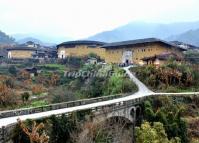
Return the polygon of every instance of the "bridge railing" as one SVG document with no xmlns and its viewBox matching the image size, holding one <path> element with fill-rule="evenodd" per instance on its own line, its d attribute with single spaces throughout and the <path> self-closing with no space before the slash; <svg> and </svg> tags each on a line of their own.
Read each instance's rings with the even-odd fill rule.
<svg viewBox="0 0 199 143">
<path fill-rule="evenodd" d="M 69 102 L 63 103 L 54 104 L 46 106 L 45 107 L 38 110 L 35 110 L 39 108 L 31 108 L 25 109 L 23 110 L 28 112 L 26 113 L 31 113 L 34 111 L 35 113 L 41 111 L 46 111 L 64 108 L 71 107 L 80 106 L 78 105 L 83 105 L 96 102 L 109 100 L 121 97 L 120 93 L 119 95 L 114 95 L 106 97 L 101 97 L 97 98 L 89 99 L 82 100 Z M 148 98 L 160 96 L 163 94 L 159 93 L 161 94 L 156 93 L 158 94 L 152 94 L 151 96 L 147 97 L 148 96 L 132 99 L 131 99 L 127 101 L 118 101 L 118 102 L 106 105 L 104 105 L 97 107 L 91 108 L 91 111 L 95 113 L 100 112 L 102 113 L 111 111 L 116 111 L 120 109 L 133 106 L 141 103 Z M 13 132 L 14 126 L 15 128 L 16 123 L 15 123 L 5 126 L 1 127 L 0 130 L 0 143 L 8 142 L 11 138 L 11 136 Z M 15 110 L 11 111 L 6 111 L 4 115 L 10 115 L 21 114 L 24 112 L 20 112 L 22 110 Z M 174 98 L 180 98 L 184 96 L 185 95 L 192 95 L 199 96 L 199 93 L 185 94 L 181 93 L 183 94 L 179 94 Z M 69 112 L 67 112 L 66 115 L 70 115 L 73 111 Z M 171 96 L 174 94 L 164 94 L 167 96 Z M 77 111 L 82 110 L 84 109 L 80 109 Z M 16 113 L 12 113 L 15 111 Z"/>
<path fill-rule="evenodd" d="M 98 112 L 102 114 L 111 111 L 111 112 L 115 111 L 128 107 L 130 107 L 134 105 L 139 104 L 146 98 L 144 97 L 140 98 L 138 98 L 127 101 L 125 101 L 114 103 L 108 105 L 98 106 L 100 107 L 91 108 L 91 111 L 95 113 L 99 113 Z M 0 143 L 9 142 L 11 140 L 13 132 L 13 130 L 16 126 L 16 123 L 15 123 L 5 126 L 1 127 L 0 130 Z M 117 97 L 121 97 L 121 95 L 119 93 L 118 95 L 114 95 L 109 97 L 102 98 L 98 98 L 88 99 L 84 100 L 84 103 L 91 103 L 91 101 L 104 101 L 106 98 L 106 100 L 115 99 Z M 72 103 L 74 103 L 78 106 L 80 104 L 76 104 L 80 101 L 76 102 L 72 102 L 71 101 L 69 105 L 73 105 Z M 55 108 L 62 107 L 64 106 L 57 106 L 60 104 L 53 104 Z M 72 110 L 71 112 L 67 112 L 66 117 L 68 114 L 68 116 L 74 112 Z M 65 103 L 69 103 L 70 102 L 67 102 Z M 61 103 L 60 105 L 62 105 Z M 84 105 L 83 103 L 82 105 Z"/>
<path fill-rule="evenodd" d="M 38 107 L 26 108 L 13 110 L 3 111 L 0 112 L 0 119 L 3 118 L 12 117 L 16 116 L 32 114 L 37 113 L 49 111 L 60 109 L 72 107 L 94 103 L 102 101 L 106 101 L 129 95 L 130 94 L 115 94 L 117 95 L 104 96 L 96 98 L 85 99 L 72 101 L 68 102 L 65 102 L 53 104 Z"/>
</svg>

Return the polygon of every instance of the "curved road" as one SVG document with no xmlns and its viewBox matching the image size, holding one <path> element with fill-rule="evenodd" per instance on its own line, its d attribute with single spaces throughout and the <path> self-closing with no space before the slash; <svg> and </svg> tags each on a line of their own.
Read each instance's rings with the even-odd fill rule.
<svg viewBox="0 0 199 143">
<path fill-rule="evenodd" d="M 132 72 L 128 69 L 134 66 L 128 66 L 130 67 L 125 67 L 123 68 L 126 72 L 132 81 L 136 84 L 138 88 L 138 92 L 134 94 L 142 94 L 144 97 L 145 94 L 154 93 L 154 92 L 147 88 L 141 81 L 136 78 L 134 74 L 132 74 Z"/>
<path fill-rule="evenodd" d="M 199 94 L 199 92 L 181 93 L 155 93 L 150 90 L 141 82 L 132 74 L 129 70 L 130 67 L 125 67 L 124 69 L 130 77 L 138 87 L 138 92 L 137 92 L 134 94 L 116 99 L 94 103 L 74 107 L 66 108 L 55 110 L 38 113 L 31 114 L 5 118 L 0 119 L 0 128 L 4 126 L 6 126 L 10 124 L 16 123 L 18 118 L 22 119 L 20 120 L 32 119 L 36 119 L 44 117 L 49 117 L 47 116 L 62 114 L 70 112 L 74 112 L 74 111 L 90 109 L 97 107 L 104 106 L 120 102 L 127 101 L 138 98 L 143 97 L 154 95 L 186 95 Z"/>
</svg>

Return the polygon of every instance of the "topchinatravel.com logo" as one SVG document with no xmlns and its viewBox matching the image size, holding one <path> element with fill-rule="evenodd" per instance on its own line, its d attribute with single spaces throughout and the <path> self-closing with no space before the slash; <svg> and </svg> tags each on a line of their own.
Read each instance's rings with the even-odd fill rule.
<svg viewBox="0 0 199 143">
<path fill-rule="evenodd" d="M 111 71 L 107 72 L 91 71 L 73 71 L 69 72 L 67 70 L 64 74 L 65 77 L 77 78 L 82 77 L 82 78 L 91 77 L 109 77 L 113 76 L 120 77 L 125 77 L 128 75 L 125 73 L 120 73 Z"/>
</svg>

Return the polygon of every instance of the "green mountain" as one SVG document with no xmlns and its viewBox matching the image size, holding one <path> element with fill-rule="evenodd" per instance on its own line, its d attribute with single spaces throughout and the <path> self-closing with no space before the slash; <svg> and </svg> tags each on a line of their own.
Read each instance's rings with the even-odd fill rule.
<svg viewBox="0 0 199 143">
<path fill-rule="evenodd" d="M 5 32 L 0 31 L 0 44 L 10 44 L 15 42 L 15 39 L 11 37 L 4 33 Z"/>
</svg>

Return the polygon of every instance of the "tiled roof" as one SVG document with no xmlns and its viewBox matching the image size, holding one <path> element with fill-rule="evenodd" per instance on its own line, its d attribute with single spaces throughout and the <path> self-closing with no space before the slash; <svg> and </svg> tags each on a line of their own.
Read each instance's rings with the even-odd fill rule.
<svg viewBox="0 0 199 143">
<path fill-rule="evenodd" d="M 189 46 L 186 48 L 191 49 L 199 49 L 199 47 L 198 47 L 194 45 L 188 44 L 183 42 L 177 41 L 169 41 L 172 43 L 178 46 L 182 45 Z"/>
<path fill-rule="evenodd" d="M 36 51 L 38 49 L 36 48 L 29 47 L 21 46 L 15 46 L 17 47 L 7 48 L 7 51 L 16 50 L 25 50 Z"/>
<path fill-rule="evenodd" d="M 180 60 L 183 58 L 181 58 L 174 53 L 163 53 L 161 54 L 149 57 L 146 57 L 141 60 L 147 61 L 148 60 L 153 60 L 157 59 L 162 60 L 167 60 L 172 57 L 176 59 L 176 60 Z"/>
<path fill-rule="evenodd" d="M 142 39 L 132 40 L 119 42 L 115 42 L 103 45 L 102 48 L 117 48 L 123 46 L 136 45 L 148 43 L 162 43 L 167 45 L 171 47 L 175 47 L 180 49 L 182 50 L 186 50 L 184 49 L 183 49 L 178 46 L 174 44 L 160 39 L 154 38 L 145 38 L 147 39 Z"/>
<path fill-rule="evenodd" d="M 57 44 L 57 48 L 61 46 L 66 46 L 64 47 L 79 45 L 97 45 L 101 46 L 107 43 L 96 41 L 91 41 L 83 40 L 79 40 L 77 41 L 72 41 L 64 42 L 58 45 Z"/>
</svg>

